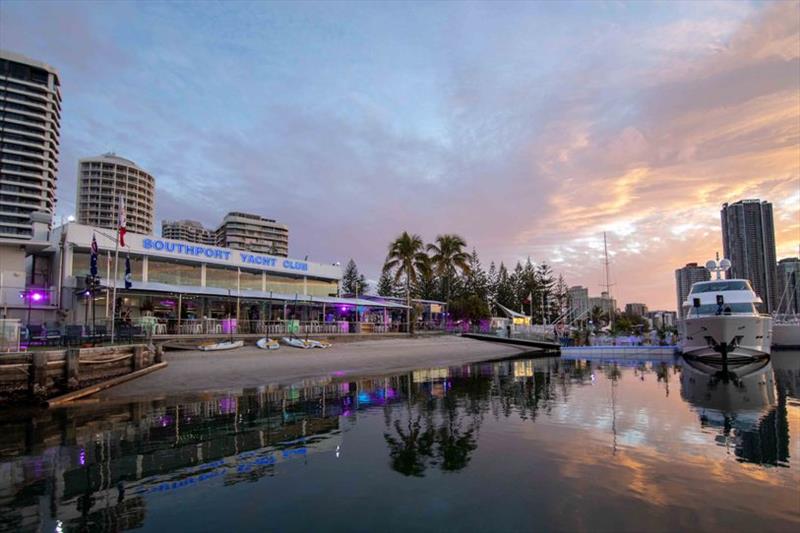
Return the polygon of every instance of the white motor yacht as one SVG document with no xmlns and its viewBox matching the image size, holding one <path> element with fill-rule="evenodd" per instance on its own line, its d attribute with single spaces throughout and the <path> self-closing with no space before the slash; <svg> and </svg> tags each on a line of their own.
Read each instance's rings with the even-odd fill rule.
<svg viewBox="0 0 800 533">
<path fill-rule="evenodd" d="M 724 259 L 718 263 L 712 259 L 706 264 L 706 268 L 717 273 L 717 279 L 695 283 L 683 305 L 683 320 L 679 321 L 680 349 L 685 356 L 704 357 L 761 357 L 770 355 L 772 339 L 772 317 L 760 313 L 757 306 L 762 303 L 746 279 L 720 279 L 720 273 L 730 268 L 730 262 Z"/>
</svg>

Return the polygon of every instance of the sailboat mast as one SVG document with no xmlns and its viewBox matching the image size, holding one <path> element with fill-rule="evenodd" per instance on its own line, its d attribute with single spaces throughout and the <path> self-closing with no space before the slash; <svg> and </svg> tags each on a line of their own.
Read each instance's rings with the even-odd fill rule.
<svg viewBox="0 0 800 533">
<path fill-rule="evenodd" d="M 607 236 L 606 232 L 603 232 L 604 242 L 604 261 L 605 281 L 606 295 L 609 301 L 609 314 L 610 328 L 613 329 L 614 321 L 614 314 L 615 310 L 613 305 L 610 303 L 612 302 L 610 288 L 609 264 L 607 242 Z"/>
</svg>

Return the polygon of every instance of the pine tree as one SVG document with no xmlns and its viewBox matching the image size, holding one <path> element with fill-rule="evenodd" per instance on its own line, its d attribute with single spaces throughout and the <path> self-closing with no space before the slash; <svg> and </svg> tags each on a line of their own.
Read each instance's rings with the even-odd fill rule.
<svg viewBox="0 0 800 533">
<path fill-rule="evenodd" d="M 357 266 L 354 260 L 351 257 L 345 268 L 342 279 L 342 291 L 346 294 L 357 294 L 362 295 L 368 290 L 369 286 L 364 275 L 359 273 Z"/>
<path fill-rule="evenodd" d="M 386 272 L 382 272 L 377 285 L 377 292 L 379 296 L 396 297 L 400 295 L 397 285 L 392 277 Z"/>
<path fill-rule="evenodd" d="M 560 316 L 566 312 L 570 306 L 568 286 L 565 281 L 563 275 L 559 274 L 557 281 L 554 288 L 554 300 L 557 306 L 556 313 Z"/>
<path fill-rule="evenodd" d="M 513 272 L 510 276 L 510 281 L 514 297 L 513 305 L 511 309 L 517 312 L 524 312 L 522 305 L 527 297 L 527 293 L 523 294 L 525 290 L 525 282 L 523 272 L 523 268 L 520 262 L 518 260 Z"/>
<path fill-rule="evenodd" d="M 523 314 L 531 314 L 532 309 L 535 322 L 537 297 L 539 293 L 539 289 L 535 273 L 535 269 L 529 256 L 526 261 L 525 265 L 521 269 L 518 275 L 517 294 L 520 301 L 523 306 Z"/>
<path fill-rule="evenodd" d="M 540 291 L 538 302 L 541 309 L 543 306 L 546 316 L 548 322 L 552 321 L 555 317 L 553 314 L 553 289 L 555 282 L 553 278 L 553 273 L 551 268 L 547 263 L 543 262 L 536 267 L 536 278 Z"/>
<path fill-rule="evenodd" d="M 515 305 L 516 298 L 513 283 L 504 264 L 501 262 L 498 273 L 497 293 L 496 302 L 501 305 L 513 310 Z"/>
<path fill-rule="evenodd" d="M 461 291 L 457 293 L 463 296 L 475 296 L 484 302 L 488 300 L 488 296 L 489 291 L 488 287 L 489 283 L 488 278 L 481 264 L 476 250 L 474 248 L 470 256 L 469 265 L 469 270 L 465 277 L 461 287 Z"/>
<path fill-rule="evenodd" d="M 492 308 L 497 299 L 498 275 L 497 269 L 493 260 L 490 264 L 489 270 L 487 276 L 487 298 Z"/>
</svg>

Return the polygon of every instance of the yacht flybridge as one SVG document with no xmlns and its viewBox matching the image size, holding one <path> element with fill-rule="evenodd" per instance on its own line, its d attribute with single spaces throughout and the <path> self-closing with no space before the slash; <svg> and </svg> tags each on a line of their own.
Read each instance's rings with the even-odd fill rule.
<svg viewBox="0 0 800 533">
<path fill-rule="evenodd" d="M 730 269 L 730 261 L 724 259 L 718 262 L 713 260 L 706 263 L 706 269 L 716 273 L 717 279 L 695 283 L 683 305 L 683 320 L 679 323 L 680 349 L 684 355 L 705 358 L 726 358 L 732 356 L 755 358 L 769 355 L 772 338 L 772 317 L 759 313 L 758 306 L 763 301 L 756 295 L 747 279 L 721 279 L 721 273 Z"/>
</svg>

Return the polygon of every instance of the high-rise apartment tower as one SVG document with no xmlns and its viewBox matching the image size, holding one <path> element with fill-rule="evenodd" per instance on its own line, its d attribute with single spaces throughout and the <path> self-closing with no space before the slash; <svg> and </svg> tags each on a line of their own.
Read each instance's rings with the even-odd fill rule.
<svg viewBox="0 0 800 533">
<path fill-rule="evenodd" d="M 762 311 L 771 313 L 777 305 L 776 250 L 773 220 L 772 203 L 755 199 L 748 199 L 729 204 L 722 204 L 721 219 L 724 255 L 733 262 L 729 277 L 748 279 L 763 302 Z"/>
<path fill-rule="evenodd" d="M 149 235 L 153 233 L 155 180 L 152 175 L 143 170 L 133 162 L 110 153 L 99 156 L 81 159 L 78 164 L 78 185 L 76 202 L 77 214 L 77 221 L 82 224 L 115 229 L 118 223 L 119 197 L 124 196 L 128 231 Z"/>
<path fill-rule="evenodd" d="M 11 52 L 0 50 L 0 238 L 29 239 L 33 237 L 31 214 L 37 212 L 45 213 L 52 220 L 56 203 L 56 186 L 59 155 L 59 147 L 61 99 L 59 76 L 53 67 Z"/>
</svg>

